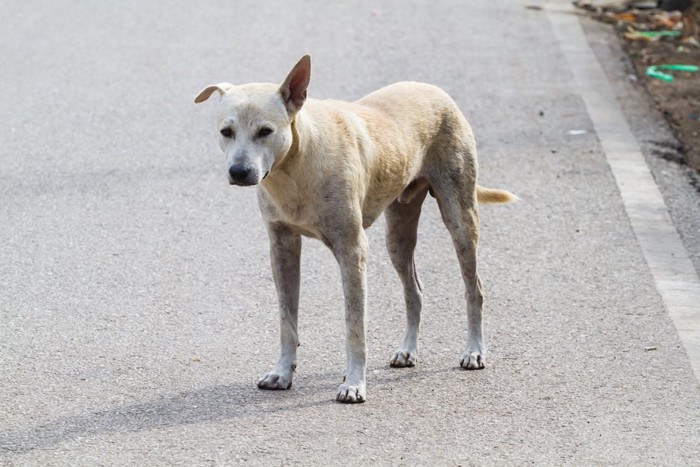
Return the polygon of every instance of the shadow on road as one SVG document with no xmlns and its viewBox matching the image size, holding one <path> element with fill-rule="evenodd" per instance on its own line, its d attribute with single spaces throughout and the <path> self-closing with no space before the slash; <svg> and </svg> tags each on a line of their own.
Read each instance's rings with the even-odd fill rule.
<svg viewBox="0 0 700 467">
<path fill-rule="evenodd" d="M 251 383 L 214 386 L 146 402 L 122 406 L 89 414 L 60 418 L 54 421 L 23 430 L 0 433 L 0 453 L 22 454 L 38 449 L 44 449 L 77 438 L 98 436 L 105 433 L 138 432 L 177 426 L 237 419 L 246 416 L 299 411 L 307 408 L 338 404 L 331 397 L 338 383 L 338 375 L 333 373 L 302 374 L 295 384 L 300 383 L 301 390 L 283 391 L 261 391 Z M 450 369 L 413 371 L 409 369 L 396 370 L 383 366 L 369 371 L 379 370 L 382 375 L 370 378 L 372 383 L 379 385 L 417 378 L 424 378 L 430 373 L 454 371 L 461 371 L 454 368 Z"/>
<path fill-rule="evenodd" d="M 112 432 L 139 432 L 176 426 L 236 419 L 251 415 L 290 411 L 335 403 L 327 397 L 323 400 L 301 402 L 294 392 L 286 391 L 260 391 L 251 383 L 217 386 L 181 393 L 177 395 L 147 402 L 117 407 L 84 415 L 66 417 L 25 430 L 4 433 L 0 434 L 0 451 L 21 454 L 37 449 L 47 448 L 75 438 L 96 436 Z M 315 392 L 325 391 L 324 396 L 328 396 L 329 387 L 315 390 Z"/>
</svg>

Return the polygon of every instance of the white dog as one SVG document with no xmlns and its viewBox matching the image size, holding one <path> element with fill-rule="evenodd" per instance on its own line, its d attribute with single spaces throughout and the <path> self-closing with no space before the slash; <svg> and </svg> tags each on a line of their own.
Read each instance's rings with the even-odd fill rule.
<svg viewBox="0 0 700 467">
<path fill-rule="evenodd" d="M 391 359 L 391 366 L 403 367 L 416 365 L 422 291 L 413 258 L 421 206 L 428 192 L 437 200 L 444 223 L 452 236 L 466 288 L 468 336 L 460 365 L 466 369 L 484 368 L 484 345 L 482 331 L 482 288 L 477 271 L 478 215 L 477 202 L 508 202 L 516 197 L 507 191 L 478 188 L 476 150 L 471 128 L 453 100 L 436 86 L 412 82 L 395 83 L 354 102 L 307 99 L 311 60 L 307 54 L 298 62 L 282 84 L 248 84 L 237 86 L 224 82 L 204 88 L 194 102 L 205 102 L 215 91 L 221 95 L 220 112 L 217 122 L 221 147 L 226 155 L 229 181 L 231 185 L 258 185 L 258 199 L 270 238 L 272 272 L 279 297 L 281 352 L 277 365 L 257 383 L 261 389 L 290 389 L 296 364 L 301 235 L 317 238 L 329 247 L 339 263 L 345 298 L 347 368 L 344 380 L 337 392 L 338 402 L 363 402 L 366 398 L 366 354 L 365 329 L 367 240 L 364 232 L 383 211 L 386 218 L 386 242 L 391 259 L 403 283 L 407 313 L 407 330 L 401 346 Z"/>
</svg>

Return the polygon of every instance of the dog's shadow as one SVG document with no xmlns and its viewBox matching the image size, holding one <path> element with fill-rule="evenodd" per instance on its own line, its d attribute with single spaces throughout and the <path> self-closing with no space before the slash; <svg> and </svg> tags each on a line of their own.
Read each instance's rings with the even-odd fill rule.
<svg viewBox="0 0 700 467">
<path fill-rule="evenodd" d="M 321 399 L 314 397 L 314 401 L 309 402 L 307 397 L 302 401 L 294 397 L 296 391 L 263 391 L 256 388 L 254 382 L 213 386 L 139 403 L 119 406 L 106 410 L 76 416 L 62 417 L 50 422 L 26 429 L 0 433 L 0 453 L 5 452 L 20 454 L 39 449 L 44 449 L 77 438 L 97 436 L 108 433 L 118 433 L 139 432 L 184 425 L 231 420 L 255 414 L 263 414 L 296 410 L 333 403 L 328 397 Z M 308 375 L 305 380 L 318 382 L 303 392 L 331 391 L 332 386 L 320 383 L 324 375 Z"/>
<path fill-rule="evenodd" d="M 45 449 L 72 439 L 97 436 L 108 433 L 123 433 L 147 431 L 155 429 L 209 422 L 232 421 L 245 416 L 300 411 L 306 408 L 337 404 L 331 397 L 337 386 L 338 375 L 329 373 L 305 374 L 294 383 L 303 383 L 303 389 L 287 391 L 263 391 L 256 388 L 254 383 L 213 386 L 145 402 L 119 406 L 106 410 L 76 416 L 62 417 L 50 422 L 25 429 L 0 433 L 0 453 L 22 454 L 38 449 Z M 382 376 L 372 378 L 377 383 L 410 379 L 419 375 L 413 371 L 390 370 L 386 367 L 379 367 Z"/>
</svg>

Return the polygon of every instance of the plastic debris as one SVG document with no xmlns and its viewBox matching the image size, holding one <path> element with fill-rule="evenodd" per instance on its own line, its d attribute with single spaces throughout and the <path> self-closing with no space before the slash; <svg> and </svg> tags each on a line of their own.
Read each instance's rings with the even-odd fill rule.
<svg viewBox="0 0 700 467">
<path fill-rule="evenodd" d="M 648 67 L 646 71 L 646 75 L 650 77 L 655 78 L 662 80 L 666 82 L 671 82 L 675 79 L 671 74 L 665 73 L 659 70 L 679 71 L 686 72 L 698 72 L 700 69 L 700 67 L 695 65 L 677 64 L 670 64 L 668 65 L 656 65 Z"/>
<path fill-rule="evenodd" d="M 585 130 L 570 130 L 566 134 L 574 136 L 586 134 L 588 132 Z"/>
<path fill-rule="evenodd" d="M 681 35 L 681 31 L 671 30 L 649 31 L 633 31 L 625 32 L 624 37 L 629 40 L 645 40 L 650 41 L 657 40 L 663 37 L 677 37 Z"/>
</svg>

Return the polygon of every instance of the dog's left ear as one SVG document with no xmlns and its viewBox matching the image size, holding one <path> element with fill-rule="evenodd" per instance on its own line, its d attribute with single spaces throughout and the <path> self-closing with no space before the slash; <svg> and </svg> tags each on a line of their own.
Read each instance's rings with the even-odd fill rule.
<svg viewBox="0 0 700 467">
<path fill-rule="evenodd" d="M 285 103 L 287 109 L 290 114 L 294 114 L 300 110 L 307 96 L 307 89 L 310 81 L 311 57 L 307 54 L 301 58 L 291 71 L 281 86 L 279 91 Z"/>
<path fill-rule="evenodd" d="M 200 92 L 197 96 L 194 101 L 196 103 L 200 103 L 205 101 L 209 99 L 211 95 L 214 91 L 218 91 L 221 96 L 234 85 L 227 83 L 220 83 L 218 84 L 208 86 Z"/>
</svg>

